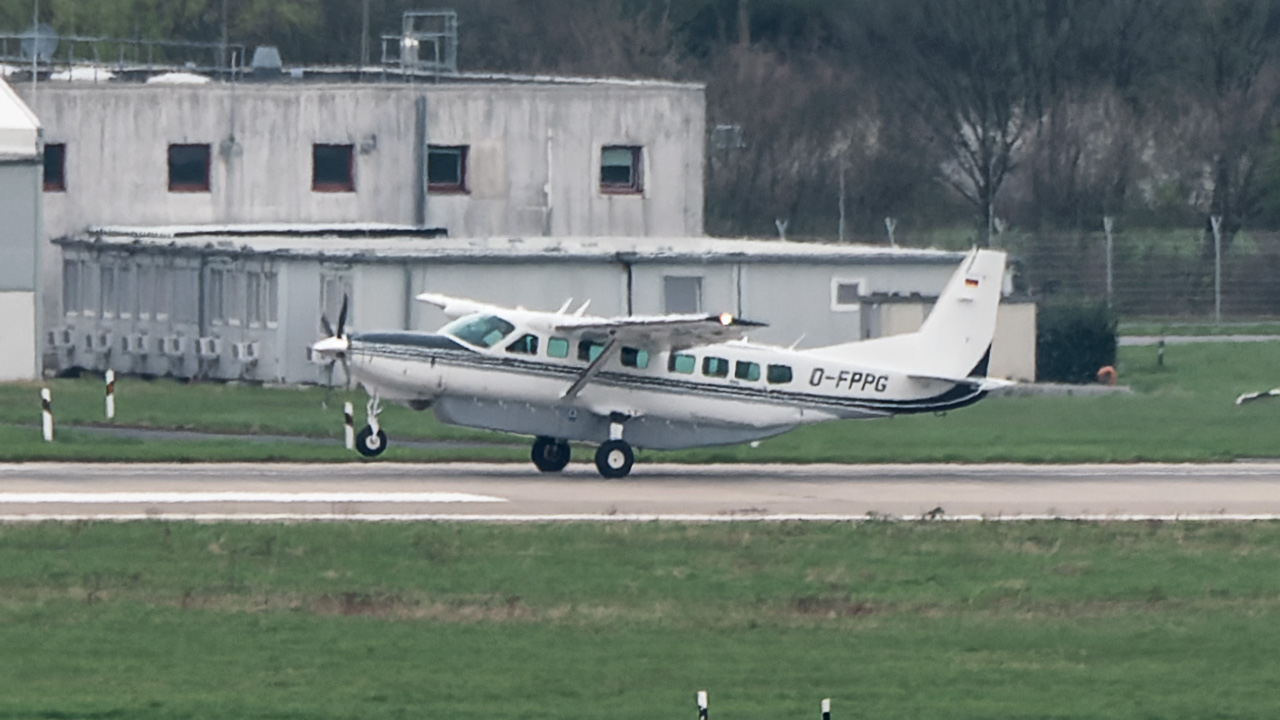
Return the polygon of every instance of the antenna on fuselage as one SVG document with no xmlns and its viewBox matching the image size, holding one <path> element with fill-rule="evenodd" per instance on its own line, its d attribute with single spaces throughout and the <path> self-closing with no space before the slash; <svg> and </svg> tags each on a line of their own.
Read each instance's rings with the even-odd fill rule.
<svg viewBox="0 0 1280 720">
<path fill-rule="evenodd" d="M 573 301 L 573 297 L 569 297 L 556 312 L 557 315 L 565 314 L 569 307 Z"/>
<path fill-rule="evenodd" d="M 582 317 L 590 304 L 592 300 L 588 299 L 588 300 L 584 302 L 582 306 L 577 309 L 574 314 L 575 317 Z"/>
<path fill-rule="evenodd" d="M 807 335 L 803 333 L 788 347 L 788 350 L 795 350 L 800 343 Z"/>
</svg>

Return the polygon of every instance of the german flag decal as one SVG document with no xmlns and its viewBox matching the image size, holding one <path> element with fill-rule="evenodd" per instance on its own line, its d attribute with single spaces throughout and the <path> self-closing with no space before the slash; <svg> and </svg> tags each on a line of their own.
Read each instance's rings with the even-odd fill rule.
<svg viewBox="0 0 1280 720">
<path fill-rule="evenodd" d="M 979 284 L 979 280 L 974 278 L 965 278 L 965 285 L 968 287 L 977 287 Z"/>
</svg>

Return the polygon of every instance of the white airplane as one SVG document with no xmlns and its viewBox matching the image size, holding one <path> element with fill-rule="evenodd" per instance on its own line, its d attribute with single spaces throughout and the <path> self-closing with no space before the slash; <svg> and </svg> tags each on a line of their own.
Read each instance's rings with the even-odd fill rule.
<svg viewBox="0 0 1280 720">
<path fill-rule="evenodd" d="M 804 350 L 749 342 L 744 335 L 760 324 L 724 315 L 671 315 L 604 318 L 585 315 L 586 304 L 571 313 L 568 302 L 555 312 L 507 308 L 428 292 L 416 299 L 439 307 L 453 320 L 434 333 L 387 330 L 344 334 L 346 299 L 335 331 L 322 317 L 326 337 L 312 344 L 313 360 L 344 363 L 348 377 L 369 392 L 368 425 L 357 435 L 357 450 L 367 457 L 381 454 L 388 441 L 377 420 L 381 401 L 394 401 L 420 411 L 430 407 L 442 422 L 532 436 L 532 463 L 543 472 L 561 471 L 570 460 L 570 440 L 598 444 L 594 463 L 606 478 L 626 477 L 635 461 L 632 447 L 671 449 L 745 442 L 777 435 L 801 425 L 831 420 L 883 418 L 896 414 L 943 411 L 970 405 L 1009 381 L 986 378 L 1005 266 L 1005 253 L 975 249 L 964 258 L 918 332 Z"/>
</svg>

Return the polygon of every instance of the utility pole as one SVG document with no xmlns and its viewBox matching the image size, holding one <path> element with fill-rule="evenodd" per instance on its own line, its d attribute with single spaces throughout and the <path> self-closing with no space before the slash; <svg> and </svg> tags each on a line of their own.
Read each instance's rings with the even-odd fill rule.
<svg viewBox="0 0 1280 720">
<path fill-rule="evenodd" d="M 362 74 L 364 69 L 368 65 L 369 43 L 369 0 L 362 0 L 362 19 L 361 42 L 360 70 Z"/>
</svg>

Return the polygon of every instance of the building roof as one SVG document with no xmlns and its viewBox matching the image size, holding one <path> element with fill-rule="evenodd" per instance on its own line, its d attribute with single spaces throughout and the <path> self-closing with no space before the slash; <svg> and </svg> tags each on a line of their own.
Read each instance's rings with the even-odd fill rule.
<svg viewBox="0 0 1280 720">
<path fill-rule="evenodd" d="M 0 157 L 13 157 L 30 158 L 39 156 L 39 139 L 40 123 L 34 114 L 17 95 L 5 80 L 0 79 Z"/>
<path fill-rule="evenodd" d="M 166 254 L 317 259 L 341 262 L 399 262 L 429 259 L 450 262 L 623 262 L 639 264 L 652 262 L 700 264 L 731 262 L 878 264 L 904 263 L 953 264 L 963 256 L 958 252 L 863 245 L 701 237 L 515 237 L 459 238 L 439 237 L 440 230 L 374 223 L 346 225 L 230 225 L 224 226 L 112 227 L 92 228 L 84 234 L 54 240 L 62 246 Z"/>
</svg>

